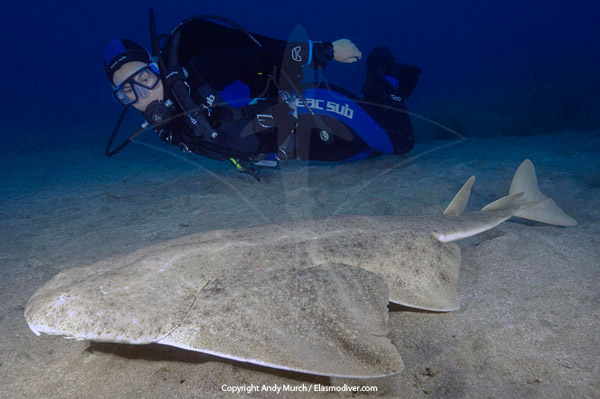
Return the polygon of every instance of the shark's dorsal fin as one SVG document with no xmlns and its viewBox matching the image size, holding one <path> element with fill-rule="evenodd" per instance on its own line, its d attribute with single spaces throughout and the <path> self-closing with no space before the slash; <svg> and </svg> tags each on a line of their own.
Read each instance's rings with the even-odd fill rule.
<svg viewBox="0 0 600 399">
<path fill-rule="evenodd" d="M 471 189 L 473 185 L 475 180 L 475 176 L 471 176 L 459 191 L 451 202 L 445 210 L 443 214 L 447 216 L 457 216 L 461 215 L 465 208 L 467 204 L 470 195 Z"/>
</svg>

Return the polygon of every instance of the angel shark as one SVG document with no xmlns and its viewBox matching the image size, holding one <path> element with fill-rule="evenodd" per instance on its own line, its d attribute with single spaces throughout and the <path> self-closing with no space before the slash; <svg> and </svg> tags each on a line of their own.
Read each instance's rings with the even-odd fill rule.
<svg viewBox="0 0 600 399">
<path fill-rule="evenodd" d="M 158 343 L 276 368 L 328 376 L 363 378 L 391 375 L 403 370 L 402 358 L 388 338 L 387 315 L 388 301 L 416 308 L 445 312 L 458 309 L 456 288 L 461 259 L 459 247 L 452 242 L 489 230 L 513 216 L 561 226 L 571 226 L 577 223 L 539 191 L 533 164 L 526 159 L 516 172 L 508 195 L 475 212 L 464 212 L 474 180 L 470 177 L 441 216 L 392 217 L 388 216 L 344 216 L 315 220 L 199 233 L 171 240 L 85 267 L 62 271 L 38 290 L 27 303 L 25 317 L 32 331 L 78 339 L 136 344 Z"/>
</svg>

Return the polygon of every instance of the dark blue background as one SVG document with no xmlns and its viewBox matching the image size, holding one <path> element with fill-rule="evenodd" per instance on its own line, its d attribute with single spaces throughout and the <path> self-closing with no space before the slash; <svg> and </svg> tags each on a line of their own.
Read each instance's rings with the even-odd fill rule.
<svg viewBox="0 0 600 399">
<path fill-rule="evenodd" d="M 66 1 L 38 3 L 22 2 L 4 8 L 1 32 L 2 45 L 2 92 L 0 114 L 2 135 L 21 140 L 44 137 L 61 142 L 78 137 L 91 141 L 105 141 L 120 111 L 113 99 L 103 70 L 102 51 L 108 40 L 125 36 L 148 46 L 148 7 L 155 8 L 159 32 L 168 32 L 181 20 L 196 14 L 211 13 L 229 17 L 252 31 L 285 39 L 296 24 L 301 24 L 314 40 L 332 40 L 343 37 L 352 39 L 365 54 L 376 45 L 387 44 L 398 60 L 416 64 L 423 69 L 421 81 L 408 103 L 410 110 L 469 135 L 527 134 L 568 130 L 600 128 L 600 55 L 598 11 L 591 1 L 521 1 L 483 2 L 477 1 L 365 2 L 317 1 L 310 2 L 254 1 L 183 2 L 171 1 L 94 2 Z M 331 64 L 326 68 L 330 79 L 357 93 L 365 80 L 365 61 L 353 65 Z M 432 136 L 431 126 L 416 121 L 417 135 Z"/>
</svg>

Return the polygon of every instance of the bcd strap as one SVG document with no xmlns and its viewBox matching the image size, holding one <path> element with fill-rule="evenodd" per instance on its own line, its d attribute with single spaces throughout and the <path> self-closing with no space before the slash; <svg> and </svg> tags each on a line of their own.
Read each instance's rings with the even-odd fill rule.
<svg viewBox="0 0 600 399">
<path fill-rule="evenodd" d="M 276 105 L 280 101 L 276 98 L 263 100 L 255 104 L 252 104 L 241 107 L 231 108 L 230 109 L 229 117 L 232 122 L 236 122 L 243 119 L 245 120 L 249 120 L 259 114 L 269 113 L 268 108 Z"/>
<path fill-rule="evenodd" d="M 219 134 L 207 121 L 201 110 L 189 95 L 189 87 L 186 83 L 187 73 L 184 68 L 177 66 L 167 68 L 164 79 L 185 114 L 185 122 L 193 131 L 195 135 L 206 141 L 213 142 Z"/>
<path fill-rule="evenodd" d="M 165 74 L 165 80 L 168 87 L 171 88 L 175 82 L 180 81 L 184 81 L 187 77 L 187 73 L 183 67 L 178 66 L 176 67 L 167 68 L 167 70 Z"/>
</svg>

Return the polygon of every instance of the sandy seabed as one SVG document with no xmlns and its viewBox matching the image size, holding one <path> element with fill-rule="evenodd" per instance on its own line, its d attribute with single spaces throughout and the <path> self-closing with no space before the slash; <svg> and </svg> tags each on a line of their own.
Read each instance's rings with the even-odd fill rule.
<svg viewBox="0 0 600 399">
<path fill-rule="evenodd" d="M 105 158 L 98 147 L 73 147 L 2 153 L 0 201 L 0 398 L 131 398 L 294 397 L 477 398 L 600 398 L 600 134 L 568 132 L 558 135 L 441 141 L 418 145 L 408 157 L 387 156 L 352 164 L 335 165 L 289 162 L 274 170 L 263 170 L 264 183 L 257 183 L 226 165 L 193 156 L 184 156 L 151 140 L 132 145 L 112 159 Z M 580 224 L 567 228 L 514 219 L 480 235 L 459 242 L 463 258 L 458 290 L 461 309 L 450 313 L 426 313 L 391 307 L 390 317 L 391 337 L 407 366 L 401 374 L 387 378 L 362 380 L 317 377 L 261 367 L 159 345 L 140 346 L 73 341 L 47 336 L 35 337 L 22 316 L 25 304 L 34 291 L 63 269 L 86 265 L 114 254 L 124 253 L 184 234 L 221 228 L 231 228 L 341 214 L 395 215 L 440 214 L 470 175 L 477 177 L 468 208 L 473 211 L 507 194 L 514 171 L 528 157 L 536 167 L 540 189 Z M 298 388 L 312 386 L 313 392 L 268 392 L 263 387 Z M 376 392 L 351 393 L 340 388 L 345 386 L 375 387 Z M 232 393 L 231 388 L 257 386 L 255 393 Z M 315 393 L 315 386 L 335 387 Z"/>
</svg>

